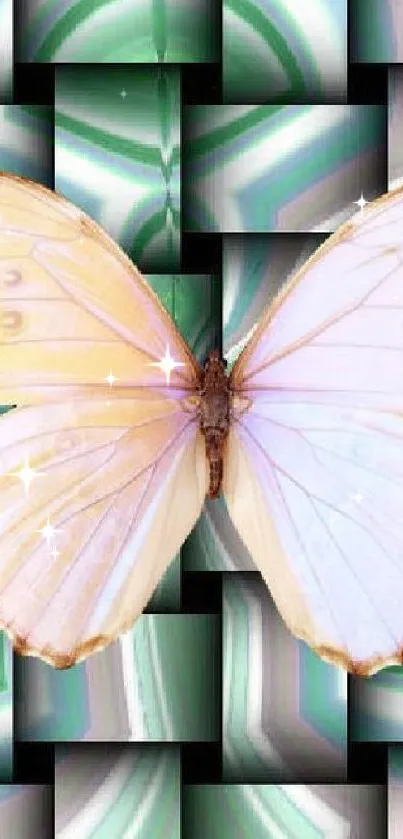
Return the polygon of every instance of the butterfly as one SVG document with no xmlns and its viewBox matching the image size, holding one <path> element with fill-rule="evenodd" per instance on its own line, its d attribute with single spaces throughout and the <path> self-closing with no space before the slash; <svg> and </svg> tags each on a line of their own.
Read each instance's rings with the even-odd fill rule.
<svg viewBox="0 0 403 839">
<path fill-rule="evenodd" d="M 20 654 L 36 655 L 57 668 L 69 667 L 106 646 L 130 629 L 201 513 L 206 496 L 224 495 L 229 515 L 263 577 L 288 628 L 324 658 L 356 674 L 369 675 L 403 657 L 403 189 L 387 194 L 360 211 L 322 245 L 271 303 L 228 375 L 219 351 L 212 350 L 203 366 L 198 363 L 152 289 L 120 248 L 89 217 L 58 194 L 22 178 L 0 174 L 0 289 L 1 301 L 0 404 L 17 406 L 0 416 L 0 622 Z"/>
</svg>

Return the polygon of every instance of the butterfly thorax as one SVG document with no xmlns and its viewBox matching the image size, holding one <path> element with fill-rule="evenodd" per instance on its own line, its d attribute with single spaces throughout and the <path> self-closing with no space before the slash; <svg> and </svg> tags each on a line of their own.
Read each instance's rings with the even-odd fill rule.
<svg viewBox="0 0 403 839">
<path fill-rule="evenodd" d="M 203 376 L 200 384 L 200 404 L 199 408 L 200 420 L 200 429 L 205 438 L 206 456 L 209 463 L 210 472 L 209 497 L 214 498 L 219 495 L 222 481 L 224 448 L 230 425 L 230 409 L 231 393 L 228 379 L 225 370 L 225 366 L 218 352 L 214 350 L 210 354 L 204 366 Z"/>
</svg>

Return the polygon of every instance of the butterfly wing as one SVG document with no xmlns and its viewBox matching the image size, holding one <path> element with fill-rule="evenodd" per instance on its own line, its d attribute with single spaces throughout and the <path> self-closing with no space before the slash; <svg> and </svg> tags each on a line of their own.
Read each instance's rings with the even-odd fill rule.
<svg viewBox="0 0 403 839">
<path fill-rule="evenodd" d="M 192 398 L 200 370 L 175 326 L 139 273 L 101 230 L 67 202 L 40 187 L 12 178 L 0 177 L 0 261 L 2 326 L 0 368 L 0 399 L 20 406 L 0 417 L 0 625 L 7 630 L 19 652 L 37 655 L 59 668 L 69 666 L 104 647 L 132 625 L 145 606 L 159 580 L 200 513 L 208 485 L 205 453 Z M 178 366 L 168 374 L 159 366 L 167 347 Z M 23 470 L 32 469 L 31 486 L 23 486 Z M 111 370 L 116 378 L 112 385 L 104 381 Z"/>
<path fill-rule="evenodd" d="M 182 411 L 176 399 L 121 394 L 107 406 L 108 388 L 103 393 L 64 403 L 25 407 L 2 417 L 0 492 L 1 512 L 0 619 L 20 652 L 33 653 L 59 667 L 66 667 L 102 648 L 129 629 L 146 604 L 171 559 L 176 554 L 201 511 L 207 487 L 206 462 L 203 445 L 193 418 Z M 27 495 L 16 473 L 27 451 L 36 474 Z M 43 529 L 49 521 L 56 532 L 48 545 Z"/>
<path fill-rule="evenodd" d="M 171 358 L 183 364 L 172 371 L 170 383 L 184 389 L 194 389 L 200 372 L 199 366 L 156 295 L 122 251 L 99 226 L 73 205 L 57 194 L 29 181 L 0 173 L 0 335 L 1 339 L 0 404 L 30 404 L 64 398 L 66 387 L 102 386 L 111 371 L 122 386 L 159 387 L 162 381 L 160 368 L 153 366 L 165 355 L 168 342 Z"/>
<path fill-rule="evenodd" d="M 403 632 L 403 191 L 399 190 L 373 203 L 326 241 L 273 303 L 232 371 L 231 386 L 248 406 L 234 421 L 229 438 L 224 486 L 229 512 L 292 633 L 308 642 L 324 658 L 365 676 L 387 665 L 402 662 Z"/>
</svg>

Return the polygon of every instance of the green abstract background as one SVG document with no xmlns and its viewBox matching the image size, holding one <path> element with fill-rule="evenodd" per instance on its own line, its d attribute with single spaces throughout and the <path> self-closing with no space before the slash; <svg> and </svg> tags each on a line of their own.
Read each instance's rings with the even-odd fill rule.
<svg viewBox="0 0 403 839">
<path fill-rule="evenodd" d="M 19 10 L 19 27 L 17 37 L 17 50 L 19 60 L 30 62 L 85 63 L 128 63 L 169 62 L 177 63 L 211 61 L 219 58 L 219 4 L 209 0 L 129 0 L 49 0 L 25 0 Z"/>
<path fill-rule="evenodd" d="M 0 168 L 58 189 L 102 225 L 140 267 L 200 361 L 221 339 L 230 368 L 276 291 L 341 222 L 350 217 L 362 192 L 368 200 L 403 179 L 402 133 L 403 101 L 400 67 L 389 69 L 388 104 L 343 104 L 351 61 L 399 61 L 397 2 L 350 1 L 350 63 L 348 67 L 347 3 L 340 0 L 312 0 L 303 15 L 298 0 L 152 0 L 148 1 L 29 0 L 14 7 L 15 57 L 35 73 L 55 73 L 53 104 L 12 103 L 11 1 L 0 0 Z M 348 783 L 349 752 L 363 743 L 389 742 L 389 819 L 392 830 L 402 824 L 403 667 L 391 668 L 363 682 L 325 663 L 289 633 L 221 501 L 206 503 L 203 514 L 164 577 L 135 627 L 103 652 L 62 673 L 35 659 L 14 658 L 14 676 L 10 641 L 0 635 L 0 831 L 16 839 L 49 839 L 53 834 L 53 791 L 56 834 L 64 839 L 164 838 L 309 839 L 323 836 L 382 837 L 380 818 L 386 809 L 384 789 L 376 784 Z M 55 744 L 55 784 L 11 784 L 13 736 L 24 744 Z M 184 64 L 222 60 L 222 104 L 213 104 L 200 88 L 200 106 L 188 105 L 183 98 Z M 202 232 L 207 253 L 216 233 L 222 234 L 222 273 L 187 269 L 182 260 L 181 238 Z M 213 591 L 222 579 L 222 603 L 210 613 L 184 611 L 183 584 L 207 578 Z M 216 782 L 202 784 L 187 777 L 211 759 L 216 745 L 220 756 Z M 193 749 L 193 767 L 183 759 L 187 748 Z M 202 63 L 199 79 L 209 74 Z"/>
<path fill-rule="evenodd" d="M 223 47 L 224 101 L 241 103 L 277 101 L 294 103 L 322 101 L 337 102 L 345 97 L 347 85 L 347 0 L 312 0 L 308 3 L 294 0 L 225 0 L 223 7 Z"/>
<path fill-rule="evenodd" d="M 170 68 L 106 68 L 100 68 L 96 73 L 86 67 L 59 67 L 56 73 L 55 112 L 55 188 L 99 222 L 144 271 L 166 270 L 175 271 L 179 268 L 180 205 L 180 104 L 178 71 Z"/>
</svg>

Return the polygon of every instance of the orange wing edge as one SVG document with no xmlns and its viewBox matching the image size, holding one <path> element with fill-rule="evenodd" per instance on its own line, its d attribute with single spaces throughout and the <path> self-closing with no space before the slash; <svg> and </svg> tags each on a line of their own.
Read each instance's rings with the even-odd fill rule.
<svg viewBox="0 0 403 839">
<path fill-rule="evenodd" d="M 29 644 L 24 636 L 14 632 L 9 625 L 0 618 L 0 630 L 4 631 L 12 642 L 13 650 L 19 655 L 39 658 L 57 669 L 68 669 L 86 659 L 94 653 L 102 651 L 108 646 L 119 638 L 123 634 L 132 628 L 138 615 L 128 620 L 119 630 L 115 635 L 111 634 L 102 634 L 95 636 L 84 643 L 80 644 L 69 654 L 65 654 L 54 652 L 51 647 L 38 648 Z"/>
</svg>

